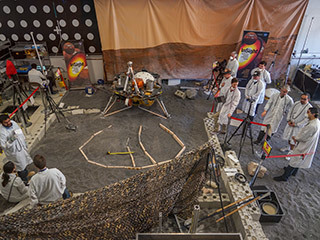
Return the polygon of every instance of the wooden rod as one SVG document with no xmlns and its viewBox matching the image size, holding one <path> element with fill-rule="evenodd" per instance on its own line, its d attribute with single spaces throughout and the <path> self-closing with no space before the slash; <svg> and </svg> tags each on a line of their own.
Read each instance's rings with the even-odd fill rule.
<svg viewBox="0 0 320 240">
<path fill-rule="evenodd" d="M 149 110 L 141 107 L 139 105 L 138 108 L 145 111 L 155 115 L 162 118 L 166 119 L 168 118 L 159 114 Z"/>
<path fill-rule="evenodd" d="M 222 217 L 217 220 L 216 223 L 220 221 L 226 217 L 231 215 L 236 212 L 248 205 L 255 201 L 261 199 L 259 198 L 263 198 L 267 196 L 267 195 L 268 194 L 271 194 L 269 193 L 267 193 L 262 196 L 258 196 L 247 203 L 242 205 L 238 208 L 229 213 Z"/>
<path fill-rule="evenodd" d="M 178 153 L 175 157 L 176 158 L 180 157 L 183 152 L 185 151 L 186 147 L 184 146 Z"/>
<path fill-rule="evenodd" d="M 164 130 L 170 134 L 178 143 L 182 148 L 175 157 L 176 158 L 180 156 L 185 150 L 186 148 L 184 144 L 176 135 L 176 134 L 169 129 L 163 125 L 164 124 L 159 123 L 159 126 Z"/>
<path fill-rule="evenodd" d="M 240 202 L 247 200 L 249 198 L 253 197 L 253 195 L 250 195 L 246 197 L 238 200 L 224 207 L 224 210 L 226 210 L 226 208 L 230 207 Z M 208 214 L 208 217 L 215 214 L 216 213 L 220 212 L 221 210 L 222 212 L 222 208 L 219 209 L 212 213 Z"/>
<path fill-rule="evenodd" d="M 149 159 L 150 159 L 153 164 L 157 164 L 157 163 L 152 157 L 146 150 L 142 143 L 141 139 L 142 125 L 140 125 L 138 134 L 138 138 L 139 144 L 143 151 L 144 151 L 145 155 L 147 155 Z"/>
<path fill-rule="evenodd" d="M 133 106 L 130 106 L 123 108 L 119 110 L 117 110 L 111 113 L 103 115 L 106 116 L 104 117 L 110 116 L 123 111 L 131 108 Z"/>
<path fill-rule="evenodd" d="M 130 155 L 131 160 L 134 168 L 135 167 L 136 167 L 135 161 L 132 153 L 131 152 L 130 148 L 131 147 L 127 146 L 127 149 Z"/>
</svg>

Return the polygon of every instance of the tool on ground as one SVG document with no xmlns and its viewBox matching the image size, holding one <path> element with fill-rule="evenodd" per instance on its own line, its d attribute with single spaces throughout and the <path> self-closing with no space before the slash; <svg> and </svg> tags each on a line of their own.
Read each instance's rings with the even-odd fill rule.
<svg viewBox="0 0 320 240">
<path fill-rule="evenodd" d="M 123 155 L 135 153 L 133 151 L 127 152 L 112 152 L 108 151 L 107 154 L 108 155 Z"/>
</svg>

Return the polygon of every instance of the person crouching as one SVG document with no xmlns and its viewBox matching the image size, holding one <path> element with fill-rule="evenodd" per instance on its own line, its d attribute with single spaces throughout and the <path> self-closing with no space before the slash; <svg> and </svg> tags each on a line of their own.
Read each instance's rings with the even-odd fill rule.
<svg viewBox="0 0 320 240">
<path fill-rule="evenodd" d="M 35 165 L 40 171 L 32 177 L 29 186 L 29 195 L 31 202 L 31 206 L 49 204 L 61 199 L 61 198 L 65 199 L 71 197 L 66 187 L 66 179 L 62 172 L 55 168 L 48 169 L 46 166 L 46 159 L 40 155 L 36 155 L 33 160 Z"/>
</svg>

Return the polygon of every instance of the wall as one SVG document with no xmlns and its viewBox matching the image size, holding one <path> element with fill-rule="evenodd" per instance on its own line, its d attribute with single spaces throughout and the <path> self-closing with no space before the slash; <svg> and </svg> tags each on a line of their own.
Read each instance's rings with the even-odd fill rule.
<svg viewBox="0 0 320 240">
<path fill-rule="evenodd" d="M 320 46 L 319 42 L 320 36 L 320 9 L 319 0 L 310 0 L 300 29 L 294 49 L 296 53 L 294 57 L 292 54 L 290 65 L 290 71 L 289 76 L 292 80 L 295 75 L 298 62 L 299 65 L 304 64 L 313 64 L 315 68 L 317 65 L 320 69 Z M 301 53 L 305 40 L 306 42 L 304 50 L 308 49 L 308 53 Z M 307 37 L 307 34 L 310 27 L 310 31 Z M 298 61 L 301 56 L 300 62 Z M 313 22 L 312 17 L 314 17 Z"/>
</svg>

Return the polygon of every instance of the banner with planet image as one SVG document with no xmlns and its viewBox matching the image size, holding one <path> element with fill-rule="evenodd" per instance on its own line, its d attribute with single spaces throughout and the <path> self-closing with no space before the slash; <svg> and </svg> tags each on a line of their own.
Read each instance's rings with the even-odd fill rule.
<svg viewBox="0 0 320 240">
<path fill-rule="evenodd" d="M 83 41 L 81 40 L 79 41 L 71 41 L 63 42 L 62 47 L 63 55 L 66 63 L 69 80 L 70 84 L 70 88 L 84 88 L 91 85 L 90 81 L 88 68 L 86 59 L 86 55 L 84 49 Z"/>
<path fill-rule="evenodd" d="M 247 79 L 251 78 L 251 70 L 256 67 L 257 67 L 259 63 L 262 59 L 263 53 L 269 36 L 269 32 L 259 31 L 249 31 L 245 30 L 243 34 L 242 42 L 240 47 L 238 60 L 239 62 L 239 66 L 237 76 L 238 78 L 242 78 Z"/>
</svg>

